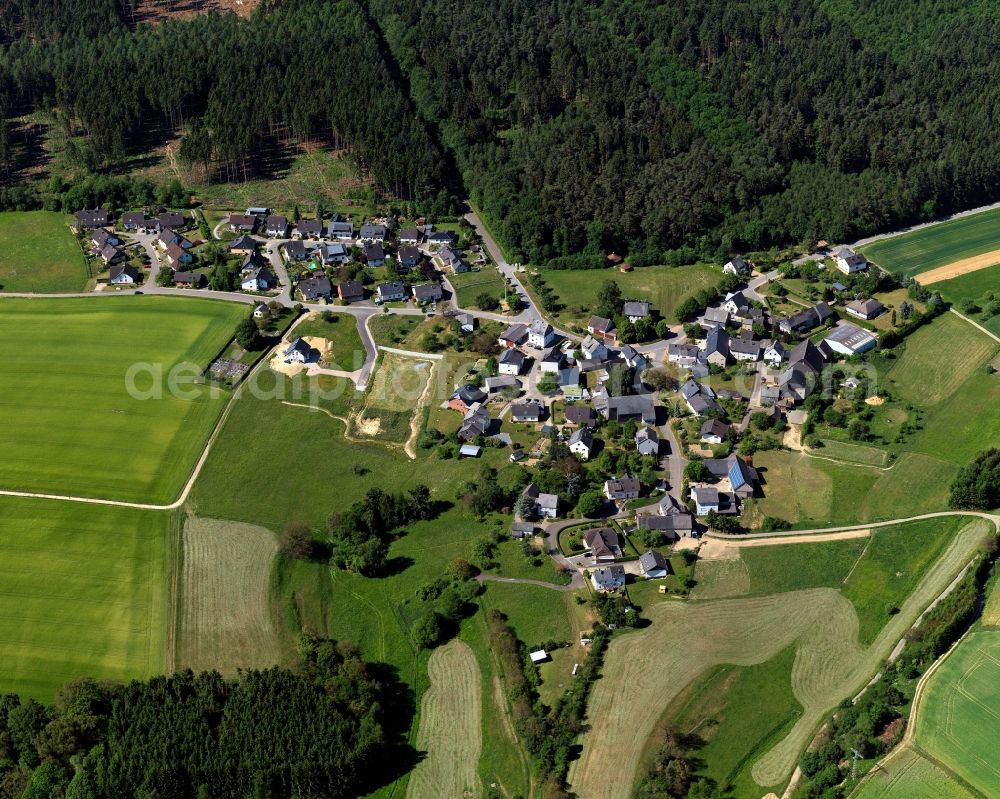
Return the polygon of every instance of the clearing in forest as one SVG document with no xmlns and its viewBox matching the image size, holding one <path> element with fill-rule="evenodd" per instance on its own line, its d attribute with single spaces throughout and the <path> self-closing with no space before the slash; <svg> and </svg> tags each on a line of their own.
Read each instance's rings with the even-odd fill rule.
<svg viewBox="0 0 1000 799">
<path fill-rule="evenodd" d="M 271 570 L 277 547 L 275 536 L 264 527 L 230 521 L 190 517 L 185 522 L 183 534 L 183 574 L 181 582 L 177 667 L 198 671 L 215 669 L 224 674 L 234 674 L 238 668 L 263 668 L 278 664 L 280 659 L 279 643 L 272 621 L 269 603 L 269 583 Z"/>
<path fill-rule="evenodd" d="M 462 641 L 455 639 L 432 653 L 427 665 L 430 684 L 421 701 L 420 723 L 416 741 L 417 750 L 426 754 L 410 775 L 406 799 L 436 799 L 440 797 L 479 797 L 483 789 L 477 773 L 482 744 L 482 693 L 480 669 L 472 648 Z"/>
<path fill-rule="evenodd" d="M 794 695 L 803 708 L 802 714 L 779 741 L 752 764 L 751 775 L 759 786 L 773 789 L 786 783 L 799 755 L 825 714 L 838 702 L 860 690 L 926 606 L 939 595 L 972 556 L 990 525 L 982 520 L 971 521 L 956 534 L 947 550 L 931 567 L 867 649 L 858 644 L 858 617 L 850 601 L 834 588 L 816 588 L 751 598 L 729 599 L 686 604 L 665 602 L 650 606 L 647 612 L 653 624 L 643 630 L 616 638 L 609 648 L 602 679 L 596 684 L 588 709 L 589 732 L 582 739 L 583 751 L 570 770 L 571 787 L 580 795 L 596 799 L 624 799 L 629 796 L 643 750 L 665 709 L 683 688 L 718 663 L 748 666 L 767 661 L 792 645 L 797 650 L 790 680 Z M 607 780 L 609 773 L 621 774 L 621 779 Z"/>
</svg>

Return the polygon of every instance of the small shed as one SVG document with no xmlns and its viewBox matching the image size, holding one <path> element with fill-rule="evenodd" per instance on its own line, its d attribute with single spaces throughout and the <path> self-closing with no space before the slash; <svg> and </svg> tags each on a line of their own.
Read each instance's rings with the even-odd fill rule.
<svg viewBox="0 0 1000 799">
<path fill-rule="evenodd" d="M 460 457 L 472 457 L 474 458 L 479 456 L 481 452 L 481 446 L 470 444 L 465 444 L 461 446 L 459 451 Z"/>
<path fill-rule="evenodd" d="M 539 664 L 545 662 L 549 660 L 549 655 L 544 649 L 540 649 L 530 653 L 530 659 L 533 664 Z"/>
</svg>

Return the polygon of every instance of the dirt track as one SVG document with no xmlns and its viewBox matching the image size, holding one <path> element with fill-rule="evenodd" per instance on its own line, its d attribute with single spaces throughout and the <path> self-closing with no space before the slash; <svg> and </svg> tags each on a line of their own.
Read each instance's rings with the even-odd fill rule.
<svg viewBox="0 0 1000 799">
<path fill-rule="evenodd" d="M 707 537 L 699 550 L 699 558 L 708 560 L 715 559 L 730 559 L 738 557 L 738 549 L 749 547 L 753 547 L 805 543 L 814 543 L 868 537 L 871 533 L 870 529 L 863 528 L 824 534 L 810 534 L 740 540 L 723 540 Z"/>
<path fill-rule="evenodd" d="M 1000 264 L 1000 250 L 994 250 L 973 257 L 962 259 L 914 276 L 921 285 L 926 286 Z"/>
</svg>

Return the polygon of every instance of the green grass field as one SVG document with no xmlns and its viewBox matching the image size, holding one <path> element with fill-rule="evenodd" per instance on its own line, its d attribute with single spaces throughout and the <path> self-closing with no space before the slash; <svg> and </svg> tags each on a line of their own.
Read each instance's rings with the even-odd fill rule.
<svg viewBox="0 0 1000 799">
<path fill-rule="evenodd" d="M 977 799 L 975 795 L 953 779 L 942 769 L 907 746 L 898 752 L 879 769 L 871 774 L 859 791 L 851 795 L 853 799 Z"/>
<path fill-rule="evenodd" d="M 477 298 L 484 293 L 499 300 L 503 299 L 506 281 L 493 264 L 487 264 L 479 271 L 456 274 L 448 274 L 447 278 L 455 290 L 457 297 L 457 305 L 462 308 L 471 308 L 478 307 Z"/>
<path fill-rule="evenodd" d="M 978 369 L 984 366 L 997 349 L 996 343 L 974 327 L 954 314 L 945 314 L 917 330 L 907 338 L 903 353 L 887 372 L 892 387 L 905 399 L 917 406 L 929 408 L 949 398 Z"/>
<path fill-rule="evenodd" d="M 775 742 L 800 714 L 802 709 L 792 690 L 791 676 L 795 654 L 794 646 L 763 663 L 747 666 L 726 665 L 717 667 L 696 682 L 664 714 L 680 731 L 697 733 L 706 742 L 694 755 L 704 764 L 697 775 L 707 777 L 720 786 L 730 786 L 725 794 L 736 799 L 759 799 L 762 792 L 749 774 L 754 755 L 763 753 L 769 743 Z"/>
<path fill-rule="evenodd" d="M 0 488 L 167 504 L 176 498 L 228 397 L 228 392 L 190 384 L 194 376 L 205 367 L 230 337 L 245 309 L 234 304 L 168 297 L 98 297 L 86 299 L 0 300 L 0 336 L 8 353 L 0 368 L 0 414 L 6 422 L 0 435 Z M 171 392 L 168 378 L 174 365 L 191 364 Z M 140 394 L 128 391 L 128 374 L 135 365 L 142 366 L 133 384 Z"/>
<path fill-rule="evenodd" d="M 68 502 L 0 497 L 0 686 L 0 690 L 49 702 L 55 690 L 70 679 L 86 676 L 119 681 L 162 674 L 166 666 L 167 631 L 170 617 L 168 579 L 173 524 L 171 514 Z"/>
<path fill-rule="evenodd" d="M 874 243 L 863 248 L 863 252 L 868 259 L 891 272 L 907 275 L 915 275 L 965 258 L 1000 249 L 1000 208 L 961 218 Z"/>
<path fill-rule="evenodd" d="M 982 309 L 988 304 L 987 296 L 991 293 L 1000 294 L 1000 265 L 990 267 L 934 284 L 933 288 L 940 291 L 945 300 L 954 305 L 966 298 L 977 301 Z M 1000 335 L 1000 316 L 992 316 L 987 313 L 972 314 L 975 320 L 996 335 Z"/>
<path fill-rule="evenodd" d="M 972 632 L 941 664 L 926 684 L 916 723 L 915 743 L 918 749 L 927 752 L 986 796 L 997 796 L 1000 792 L 1000 764 L 996 757 L 997 730 L 1000 725 L 1000 633 L 992 630 L 978 630 Z"/>
<path fill-rule="evenodd" d="M 292 336 L 319 337 L 331 342 L 332 351 L 329 357 L 329 367 L 348 371 L 354 371 L 362 367 L 367 356 L 358 331 L 356 318 L 349 314 L 330 312 L 332 314 L 329 321 L 320 314 L 313 314 L 295 327 Z"/>
<path fill-rule="evenodd" d="M 86 262 L 80 246 L 62 214 L 46 211 L 0 212 L 0 290 L 10 292 L 74 292 L 83 290 L 89 278 Z"/>
<path fill-rule="evenodd" d="M 705 264 L 696 264 L 682 267 L 656 266 L 637 268 L 627 274 L 615 269 L 587 270 L 541 270 L 546 282 L 556 294 L 564 308 L 553 316 L 562 324 L 585 324 L 593 313 L 598 290 L 605 281 L 612 280 L 618 283 L 624 297 L 631 299 L 645 299 L 650 301 L 654 310 L 659 312 L 660 316 L 674 322 L 673 311 L 679 303 L 699 290 L 718 284 L 723 274 L 718 268 Z"/>
</svg>

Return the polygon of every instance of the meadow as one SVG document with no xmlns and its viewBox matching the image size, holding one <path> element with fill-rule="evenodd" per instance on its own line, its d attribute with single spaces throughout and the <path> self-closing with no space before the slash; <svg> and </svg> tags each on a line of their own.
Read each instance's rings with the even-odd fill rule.
<svg viewBox="0 0 1000 799">
<path fill-rule="evenodd" d="M 295 327 L 292 336 L 324 338 L 331 343 L 328 367 L 345 371 L 354 371 L 362 367 L 366 358 L 366 353 L 358 331 L 356 318 L 349 314 L 338 313 L 332 312 L 312 313 Z"/>
<path fill-rule="evenodd" d="M 456 274 L 447 273 L 446 278 L 456 292 L 456 304 L 462 308 L 471 308 L 478 307 L 477 300 L 480 295 L 485 294 L 502 301 L 506 285 L 506 281 L 493 264 L 485 264 L 479 271 L 472 271 Z"/>
<path fill-rule="evenodd" d="M 934 289 L 940 292 L 946 301 L 957 306 L 964 299 L 972 299 L 984 310 L 969 315 L 987 329 L 996 335 L 1000 335 L 1000 315 L 995 315 L 986 309 L 993 301 L 989 299 L 990 295 L 1000 295 L 1000 265 L 970 273 L 934 284 Z"/>
<path fill-rule="evenodd" d="M 1000 249 L 1000 208 L 953 220 L 873 243 L 862 248 L 862 252 L 868 259 L 889 271 L 904 275 L 916 275 L 951 263 L 955 261 Z"/>
<path fill-rule="evenodd" d="M 852 795 L 853 799 L 976 799 L 976 795 L 950 777 L 945 771 L 910 748 L 905 747 L 896 752 L 876 770 L 871 772 L 859 789 Z"/>
<path fill-rule="evenodd" d="M 8 299 L 0 304 L 0 332 L 7 354 L 0 369 L 4 390 L 0 399 L 0 413 L 6 422 L 0 434 L 0 448 L 5 453 L 0 468 L 0 488 L 166 504 L 176 499 L 229 395 L 225 390 L 192 384 L 195 377 L 223 347 L 246 309 L 233 304 L 172 297 L 97 297 L 85 299 Z M 167 379 L 174 366 L 190 364 L 177 381 L 178 391 L 171 391 Z M 141 366 L 133 385 L 139 394 L 127 390 L 130 367 Z"/>
<path fill-rule="evenodd" d="M 602 680 L 596 684 L 589 706 L 590 731 L 584 736 L 581 758 L 571 766 L 570 785 L 580 794 L 597 799 L 627 797 L 650 736 L 654 734 L 664 711 L 686 687 L 711 668 L 725 664 L 745 667 L 765 663 L 793 646 L 797 654 L 791 674 L 792 693 L 803 709 L 799 717 L 751 760 L 750 773 L 758 787 L 777 790 L 787 781 L 800 752 L 827 711 L 862 687 L 924 608 L 953 579 L 979 545 L 988 527 L 979 519 L 964 525 L 952 538 L 945 552 L 931 565 L 867 649 L 858 645 L 858 617 L 853 605 L 838 591 L 831 588 L 810 588 L 769 595 L 688 603 L 664 601 L 643 607 L 652 624 L 643 630 L 614 639 L 608 651 Z M 607 780 L 612 769 L 629 779 Z"/>
<path fill-rule="evenodd" d="M 0 690 L 48 702 L 63 683 L 82 676 L 120 681 L 162 674 L 167 666 L 168 627 L 170 623 L 169 574 L 175 523 L 172 514 L 62 501 L 1 497 L 0 502 L 0 658 Z"/>
<path fill-rule="evenodd" d="M 42 293 L 83 291 L 90 277 L 86 261 L 80 246 L 62 214 L 48 211 L 0 212 L 0 291 Z"/>
<path fill-rule="evenodd" d="M 269 530 L 255 525 L 193 517 L 185 519 L 183 531 L 183 561 L 180 585 L 176 662 L 178 668 L 190 668 L 194 671 L 217 670 L 226 675 L 235 675 L 240 668 L 266 668 L 282 662 L 278 637 L 273 625 L 268 588 L 272 566 L 277 552 L 276 538 Z"/>
<path fill-rule="evenodd" d="M 596 305 L 598 291 L 605 281 L 612 280 L 618 284 L 624 298 L 650 300 L 653 309 L 662 317 L 674 322 L 673 311 L 680 302 L 701 289 L 717 285 L 723 275 L 717 267 L 701 263 L 680 267 L 673 267 L 662 265 L 637 268 L 627 274 L 615 269 L 589 270 L 542 270 L 543 276 L 564 307 L 552 315 L 561 325 L 580 324 L 585 326 Z"/>
</svg>

